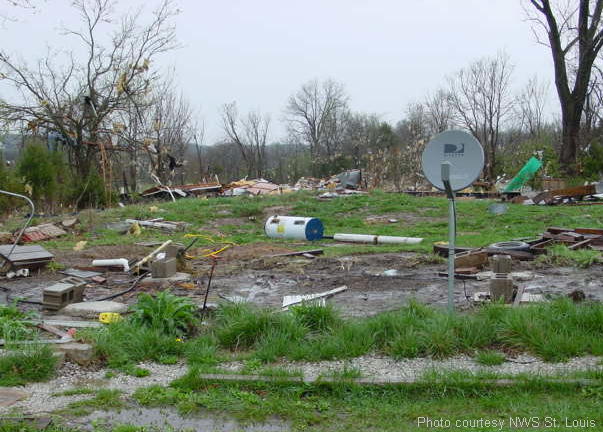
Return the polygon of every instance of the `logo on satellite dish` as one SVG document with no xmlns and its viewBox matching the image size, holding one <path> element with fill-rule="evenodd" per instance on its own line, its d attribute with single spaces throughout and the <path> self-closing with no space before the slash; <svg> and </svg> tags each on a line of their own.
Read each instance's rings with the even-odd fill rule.
<svg viewBox="0 0 603 432">
<path fill-rule="evenodd" d="M 465 152 L 465 145 L 466 144 L 463 143 L 459 144 L 444 144 L 444 155 L 448 157 L 460 157 L 464 156 Z"/>
</svg>

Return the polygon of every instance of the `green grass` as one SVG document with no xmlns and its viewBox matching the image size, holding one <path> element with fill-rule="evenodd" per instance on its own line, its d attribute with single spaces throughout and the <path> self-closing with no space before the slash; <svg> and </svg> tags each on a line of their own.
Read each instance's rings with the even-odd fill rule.
<svg viewBox="0 0 603 432">
<path fill-rule="evenodd" d="M 267 239 L 264 233 L 264 221 L 261 213 L 268 207 L 280 206 L 288 208 L 291 215 L 318 217 L 322 220 L 327 234 L 340 233 L 358 233 L 420 237 L 426 240 L 418 245 L 356 245 L 338 248 L 327 248 L 326 256 L 354 253 L 383 252 L 409 250 L 430 253 L 433 242 L 447 240 L 447 202 L 445 198 L 427 197 L 415 197 L 402 194 L 375 191 L 369 194 L 323 201 L 317 200 L 315 193 L 307 192 L 292 193 L 279 196 L 239 197 L 207 199 L 181 199 L 174 203 L 170 202 L 146 203 L 111 209 L 103 212 L 91 212 L 83 221 L 87 228 L 81 236 L 72 234 L 44 243 L 47 248 L 70 249 L 80 240 L 88 240 L 88 247 L 99 245 L 130 244 L 147 240 L 168 240 L 188 242 L 183 233 L 168 234 L 146 228 L 139 237 L 120 234 L 104 228 L 106 223 L 131 218 L 151 218 L 161 216 L 167 220 L 182 221 L 192 224 L 187 232 L 213 234 L 207 230 L 212 222 L 224 217 L 241 217 L 256 216 L 256 220 L 219 227 L 220 231 L 225 235 L 224 240 L 244 244 L 266 241 L 277 243 L 287 243 Z M 528 206 L 509 204 L 509 209 L 505 214 L 494 216 L 487 211 L 493 200 L 459 200 L 457 204 L 457 222 L 458 244 L 466 246 L 481 246 L 500 241 L 526 237 L 535 237 L 549 226 L 578 227 L 595 227 L 603 224 L 603 208 L 599 206 L 584 207 L 572 206 Z M 368 216 L 392 215 L 401 221 L 396 224 L 369 224 L 365 220 Z M 153 204 L 166 211 L 159 213 L 149 211 Z M 17 226 L 17 220 L 12 220 L 7 226 Z M 315 247 L 332 241 L 316 242 Z M 203 247 L 203 240 L 196 244 Z"/>
<path fill-rule="evenodd" d="M 504 363 L 505 359 L 505 355 L 499 352 L 491 350 L 485 350 L 478 352 L 475 356 L 475 361 L 480 364 L 488 366 L 495 366 Z"/>
<path fill-rule="evenodd" d="M 472 313 L 450 315 L 446 311 L 412 302 L 406 307 L 369 318 L 344 320 L 333 309 L 307 305 L 295 313 L 279 313 L 245 304 L 226 304 L 221 306 L 206 331 L 210 336 L 202 342 L 203 350 L 211 352 L 211 359 L 218 348 L 246 354 L 250 358 L 269 363 L 282 358 L 311 361 L 352 358 L 376 351 L 398 358 L 430 357 L 444 358 L 463 353 L 471 353 L 501 347 L 529 352 L 547 361 L 565 361 L 574 356 L 603 355 L 603 305 L 595 303 L 575 304 L 568 299 L 560 299 L 553 302 L 512 309 L 495 303 Z M 212 339 L 216 346 L 210 349 Z"/>
<path fill-rule="evenodd" d="M 47 345 L 26 345 L 21 347 L 10 349 L 0 356 L 0 386 L 18 386 L 33 382 L 45 381 L 49 379 L 53 376 L 57 360 L 54 356 L 51 348 Z"/>
<path fill-rule="evenodd" d="M 559 266 L 572 266 L 582 268 L 587 268 L 596 263 L 601 263 L 601 252 L 594 250 L 586 249 L 570 250 L 566 245 L 555 245 L 547 249 L 547 254 L 539 256 L 537 260 L 539 262 L 558 267 Z"/>
<path fill-rule="evenodd" d="M 87 330 L 80 333 L 83 340 L 94 343 L 96 355 L 102 360 L 106 360 L 109 366 L 120 369 L 126 368 L 143 361 L 155 361 L 159 362 L 167 356 L 180 356 L 184 350 L 184 344 L 174 336 L 167 335 L 160 330 L 139 326 L 126 320 L 111 324 L 99 329 Z"/>
<path fill-rule="evenodd" d="M 73 402 L 68 405 L 66 409 L 61 411 L 61 413 L 79 416 L 83 416 L 97 410 L 108 410 L 122 408 L 125 404 L 122 398 L 122 393 L 120 390 L 112 389 L 100 389 L 95 392 L 94 397 L 80 401 Z"/>
<path fill-rule="evenodd" d="M 4 339 L 9 341 L 14 340 L 32 339 L 36 332 L 19 320 L 31 319 L 33 315 L 21 312 L 17 307 L 16 303 L 9 305 L 0 305 L 0 339 Z"/>
<path fill-rule="evenodd" d="M 133 396 L 141 405 L 151 407 L 174 406 L 183 414 L 211 411 L 226 414 L 244 423 L 269 421 L 274 418 L 289 423 L 293 430 L 322 431 L 399 431 L 436 430 L 417 423 L 419 417 L 451 419 L 452 427 L 441 430 L 520 430 L 509 425 L 509 417 L 554 417 L 563 422 L 565 417 L 571 419 L 588 418 L 596 421 L 596 427 L 588 430 L 603 430 L 603 413 L 599 408 L 603 400 L 603 391 L 598 387 L 581 388 L 571 384 L 552 384 L 537 380 L 518 380 L 517 385 L 509 388 L 497 387 L 484 383 L 479 376 L 451 377 L 446 381 L 428 380 L 422 383 L 400 386 L 358 386 L 344 380 L 333 384 L 322 383 L 310 384 L 276 382 L 224 383 L 205 380 L 192 372 L 167 387 L 154 386 L 137 390 Z M 453 426 L 456 420 L 481 418 L 506 420 L 501 429 L 480 428 L 468 429 Z M 529 430 L 551 430 L 537 427 Z"/>
<path fill-rule="evenodd" d="M 52 394 L 53 397 L 69 396 L 80 395 L 85 395 L 96 394 L 96 390 L 92 389 L 93 388 L 81 387 L 77 387 L 79 388 L 75 388 Z"/>
</svg>

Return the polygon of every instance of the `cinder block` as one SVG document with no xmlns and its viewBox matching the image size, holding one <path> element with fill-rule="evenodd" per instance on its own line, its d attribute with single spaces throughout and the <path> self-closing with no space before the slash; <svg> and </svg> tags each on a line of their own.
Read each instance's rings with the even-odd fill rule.
<svg viewBox="0 0 603 432">
<path fill-rule="evenodd" d="M 507 274 L 497 274 L 495 273 L 490 280 L 490 296 L 493 301 L 497 301 L 501 298 L 503 298 L 505 303 L 510 303 L 513 299 L 513 281 L 511 275 Z"/>
<path fill-rule="evenodd" d="M 495 255 L 490 258 L 490 263 L 492 268 L 492 272 L 496 274 L 506 274 L 511 273 L 512 267 L 512 259 L 510 255 Z"/>
<path fill-rule="evenodd" d="M 157 260 L 151 263 L 151 272 L 153 278 L 167 278 L 173 276 L 177 271 L 177 263 L 175 258 L 165 258 L 161 260 Z"/>
<path fill-rule="evenodd" d="M 166 258 L 177 258 L 179 252 L 185 249 L 184 245 L 177 243 L 172 243 L 167 246 L 164 250 L 166 254 Z"/>
</svg>

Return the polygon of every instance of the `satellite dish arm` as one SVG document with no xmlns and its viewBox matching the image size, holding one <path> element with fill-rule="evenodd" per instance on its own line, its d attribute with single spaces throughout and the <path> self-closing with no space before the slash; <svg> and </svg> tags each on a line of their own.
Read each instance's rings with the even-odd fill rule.
<svg viewBox="0 0 603 432">
<path fill-rule="evenodd" d="M 450 162 L 446 161 L 447 162 L 442 162 L 441 167 L 441 176 L 442 180 L 448 199 L 454 199 L 454 196 L 452 188 L 450 182 L 450 172 L 451 166 Z"/>
</svg>

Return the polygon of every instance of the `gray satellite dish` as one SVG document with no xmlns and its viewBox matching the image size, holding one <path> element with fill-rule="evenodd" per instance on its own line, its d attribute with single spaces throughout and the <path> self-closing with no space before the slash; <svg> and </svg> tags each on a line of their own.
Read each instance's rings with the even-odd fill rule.
<svg viewBox="0 0 603 432">
<path fill-rule="evenodd" d="M 442 178 L 442 164 L 449 163 L 450 186 L 453 191 L 461 190 L 471 185 L 479 176 L 484 166 L 484 151 L 478 140 L 466 132 L 455 130 L 449 130 L 436 135 L 426 146 L 422 155 L 422 171 L 429 182 L 435 187 L 441 190 L 446 190 Z"/>
</svg>

